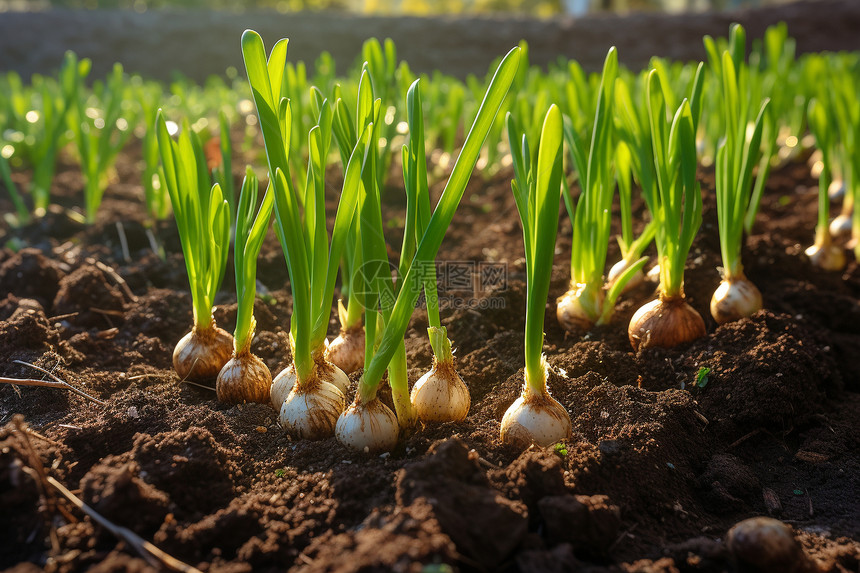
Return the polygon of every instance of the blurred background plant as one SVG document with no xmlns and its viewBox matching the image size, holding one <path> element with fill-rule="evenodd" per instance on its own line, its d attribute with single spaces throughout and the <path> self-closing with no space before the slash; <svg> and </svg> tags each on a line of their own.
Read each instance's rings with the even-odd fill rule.
<svg viewBox="0 0 860 573">
<path fill-rule="evenodd" d="M 674 12 L 715 10 L 720 11 L 788 3 L 792 0 L 0 0 L 0 11 L 17 10 L 45 10 L 53 8 L 76 9 L 127 9 L 141 12 L 152 9 L 198 9 L 227 10 L 239 12 L 250 10 L 275 10 L 281 12 L 316 11 L 354 13 L 373 15 L 405 15 L 424 16 L 448 14 L 456 15 L 509 14 L 550 17 L 562 14 L 581 15 L 590 13 L 644 11 Z"/>
</svg>

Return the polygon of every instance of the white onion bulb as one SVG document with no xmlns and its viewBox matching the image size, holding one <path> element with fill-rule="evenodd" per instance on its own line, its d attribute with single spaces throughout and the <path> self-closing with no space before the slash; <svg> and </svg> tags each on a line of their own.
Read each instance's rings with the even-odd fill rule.
<svg viewBox="0 0 860 573">
<path fill-rule="evenodd" d="M 327 347 L 325 356 L 327 361 L 341 369 L 344 372 L 348 374 L 354 372 L 363 367 L 365 355 L 365 333 L 363 327 L 359 326 L 348 330 L 341 329 L 340 333 Z"/>
<path fill-rule="evenodd" d="M 835 179 L 828 185 L 828 195 L 831 200 L 836 200 L 840 199 L 844 197 L 846 188 L 843 179 Z"/>
<path fill-rule="evenodd" d="M 345 398 L 343 394 L 335 385 L 319 380 L 310 383 L 306 389 L 302 390 L 295 384 L 281 405 L 279 419 L 281 425 L 291 436 L 313 440 L 326 438 L 333 435 L 336 423 L 345 406 Z"/>
<path fill-rule="evenodd" d="M 471 404 L 469 391 L 465 383 L 456 371 L 452 362 L 438 362 L 434 360 L 433 368 L 418 380 L 412 390 L 410 399 L 416 414 L 421 421 L 427 423 L 453 421 L 462 421 L 467 415 Z"/>
<path fill-rule="evenodd" d="M 356 450 L 368 453 L 373 453 L 392 450 L 397 443 L 399 432 L 398 420 L 394 412 L 378 399 L 377 397 L 366 403 L 355 401 L 342 413 L 337 421 L 335 432 L 337 439 L 343 444 Z"/>
<path fill-rule="evenodd" d="M 545 384 L 548 368 L 545 357 L 541 356 L 543 381 L 540 385 L 540 390 L 534 389 L 529 382 L 528 371 L 526 371 L 522 394 L 506 411 L 501 422 L 500 433 L 502 441 L 524 449 L 534 443 L 544 448 L 571 436 L 572 426 L 569 414 L 562 404 L 550 396 Z"/>
<path fill-rule="evenodd" d="M 834 238 L 841 238 L 850 236 L 852 232 L 852 214 L 841 213 L 830 222 L 829 231 Z"/>
<path fill-rule="evenodd" d="M 564 329 L 570 332 L 579 332 L 586 331 L 592 328 L 597 320 L 601 315 L 604 297 L 604 292 L 602 288 L 594 293 L 588 291 L 585 284 L 574 284 L 565 294 L 557 299 L 557 319 Z"/>
<path fill-rule="evenodd" d="M 571 433 L 571 421 L 567 412 L 561 404 L 547 394 L 529 399 L 522 396 L 513 403 L 504 414 L 501 424 L 501 438 L 503 442 L 524 448 L 534 443 L 544 448 L 569 437 Z"/>
<path fill-rule="evenodd" d="M 216 394 L 219 401 L 230 404 L 239 404 L 247 402 L 267 403 L 270 399 L 270 388 L 272 384 L 271 374 L 267 366 L 260 358 L 249 352 L 246 352 L 232 358 L 224 366 L 217 377 L 216 386 Z"/>
<path fill-rule="evenodd" d="M 744 276 L 742 275 L 729 280 L 724 279 L 713 294 L 710 304 L 711 314 L 718 324 L 725 324 L 751 315 L 762 308 L 762 296 L 758 288 Z"/>
<path fill-rule="evenodd" d="M 281 407 L 285 400 L 292 390 L 296 381 L 296 377 L 294 365 L 290 364 L 278 374 L 274 378 L 271 386 L 270 395 L 271 402 L 276 411 L 280 412 Z"/>
<path fill-rule="evenodd" d="M 271 401 L 274 408 L 279 411 L 286 398 L 292 390 L 296 382 L 295 365 L 291 364 L 279 373 L 272 382 L 271 389 Z M 344 396 L 345 396 L 349 387 L 349 380 L 345 373 L 336 366 L 330 363 L 317 361 L 315 364 L 315 375 L 319 380 L 332 384 L 339 389 Z"/>
<path fill-rule="evenodd" d="M 840 246 L 828 242 L 821 244 L 814 244 L 806 249 L 805 253 L 810 260 L 812 264 L 826 271 L 838 271 L 843 269 L 847 265 L 847 260 L 844 251 Z"/>
<path fill-rule="evenodd" d="M 616 281 L 636 260 L 630 261 L 623 259 L 613 265 L 610 269 L 607 275 L 607 281 L 610 285 Z M 644 273 L 640 270 L 632 276 L 622 290 L 622 293 L 626 293 L 642 284 L 646 278 Z"/>
</svg>

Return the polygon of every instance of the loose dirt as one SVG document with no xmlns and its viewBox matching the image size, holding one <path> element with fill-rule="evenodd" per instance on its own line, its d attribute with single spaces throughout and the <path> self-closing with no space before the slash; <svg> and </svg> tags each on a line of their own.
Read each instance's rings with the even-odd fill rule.
<svg viewBox="0 0 860 573">
<path fill-rule="evenodd" d="M 562 216 L 551 292 L 546 311 L 546 354 L 551 365 L 550 390 L 572 414 L 574 437 L 557 448 L 516 451 L 498 442 L 499 420 L 521 386 L 525 292 L 522 239 L 507 173 L 473 178 L 440 253 L 449 280 L 457 265 L 502 269 L 504 281 L 476 292 L 450 279 L 441 291 L 446 300 L 474 301 L 469 307 L 443 310 L 461 374 L 472 392 L 472 410 L 464 422 L 417 428 L 391 454 L 369 456 L 349 451 L 332 439 L 320 442 L 293 441 L 280 430 L 269 405 L 222 406 L 212 390 L 181 383 L 171 369 L 171 349 L 191 326 L 191 303 L 175 225 L 166 221 L 152 228 L 166 255 L 162 260 L 149 246 L 130 159 L 123 157 L 120 192 L 109 190 L 95 226 L 74 224 L 63 212 L 79 202 L 81 182 L 73 166 L 63 163 L 53 193 L 58 206 L 43 220 L 20 230 L 4 229 L 2 243 L 28 246 L 0 253 L 0 376 L 27 378 L 40 375 L 14 359 L 36 364 L 106 402 L 104 407 L 62 390 L 0 386 L 0 421 L 6 424 L 19 412 L 37 435 L 29 437 L 47 471 L 107 518 L 204 571 L 602 571 L 722 571 L 734 568 L 723 539 L 729 527 L 747 517 L 770 514 L 788 523 L 821 571 L 857 571 L 860 557 L 860 269 L 853 259 L 843 273 L 825 273 L 812 267 L 801 251 L 812 240 L 816 214 L 816 183 L 803 160 L 776 169 L 743 255 L 746 273 L 763 291 L 765 309 L 748 319 L 717 327 L 707 309 L 720 277 L 713 174 L 703 170 L 704 222 L 687 265 L 686 294 L 707 323 L 708 336 L 676 349 L 632 352 L 625 331 L 632 313 L 652 296 L 653 286 L 641 286 L 623 297 L 611 324 L 577 336 L 564 333 L 555 320 L 555 300 L 567 287 L 571 224 Z M 152 571 L 152 567 L 92 521 L 71 510 L 77 522 L 45 510 L 37 484 L 21 469 L 19 440 L 8 425 L 0 434 L 0 566 L 20 571 Z M 259 277 L 273 298 L 256 302 L 258 332 L 252 348 L 275 373 L 289 363 L 287 334 L 291 307 L 286 269 L 278 242 L 270 235 L 260 256 Z M 411 384 L 431 365 L 424 311 L 418 310 L 406 335 Z M 222 328 L 233 329 L 237 305 L 228 273 L 215 316 Z M 384 217 L 395 227 L 403 211 L 403 192 L 394 179 L 385 192 Z M 116 222 L 121 221 L 129 243 L 129 259 L 122 252 Z M 706 382 L 695 383 L 701 368 L 709 369 Z"/>
</svg>

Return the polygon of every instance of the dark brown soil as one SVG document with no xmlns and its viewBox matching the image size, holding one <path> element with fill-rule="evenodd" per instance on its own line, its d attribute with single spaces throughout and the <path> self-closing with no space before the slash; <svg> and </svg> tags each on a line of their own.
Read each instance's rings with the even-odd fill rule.
<svg viewBox="0 0 860 573">
<path fill-rule="evenodd" d="M 701 172 L 705 195 L 704 223 L 688 262 L 686 288 L 691 304 L 706 318 L 708 336 L 676 349 L 631 352 L 625 329 L 633 312 L 652 295 L 647 285 L 622 298 L 613 323 L 579 337 L 566 334 L 556 323 L 554 299 L 566 289 L 571 226 L 563 215 L 546 325 L 551 391 L 571 412 L 575 437 L 558 449 L 517 451 L 499 443 L 499 419 L 521 387 L 525 290 L 521 234 L 509 186 L 510 173 L 472 181 L 439 256 L 443 262 L 505 263 L 508 283 L 477 294 L 475 308 L 445 311 L 445 323 L 457 347 L 458 369 L 472 391 L 473 406 L 466 421 L 415 430 L 393 453 L 370 457 L 347 450 L 332 439 L 322 442 L 292 441 L 279 428 L 269 405 L 223 406 L 208 389 L 180 383 L 171 367 L 171 349 L 191 324 L 191 305 L 175 226 L 167 221 L 153 230 L 167 253 L 164 261 L 149 249 L 132 168 L 120 163 L 121 185 L 109 190 L 96 225 L 86 228 L 69 221 L 62 210 L 79 202 L 80 180 L 72 166 L 63 165 L 53 194 L 60 206 L 44 220 L 4 236 L 32 248 L 0 253 L 0 376 L 26 378 L 40 375 L 13 360 L 31 361 L 106 402 L 104 407 L 59 389 L 0 386 L 0 423 L 20 412 L 34 432 L 29 439 L 48 471 L 107 518 L 204 571 L 722 571 L 735 569 L 723 539 L 730 526 L 747 517 L 770 514 L 792 525 L 801 544 L 821 571 L 858 571 L 860 557 L 860 270 L 853 260 L 842 274 L 816 271 L 801 252 L 814 235 L 816 186 L 803 162 L 776 170 L 743 257 L 748 275 L 764 292 L 765 309 L 745 320 L 716 328 L 708 312 L 709 299 L 720 278 L 712 173 Z M 65 515 L 49 508 L 20 460 L 21 442 L 9 424 L 0 434 L 0 566 L 20 571 L 154 571 L 133 550 L 69 506 Z M 287 333 L 290 309 L 285 266 L 277 241 L 269 236 L 260 259 L 260 280 L 274 295 L 275 305 L 257 301 L 258 334 L 253 349 L 275 373 L 289 362 Z M 424 312 L 417 311 L 407 338 L 412 383 L 431 365 Z M 229 278 L 218 301 L 217 322 L 231 330 L 237 312 Z M 387 189 L 385 220 L 397 220 L 403 210 L 401 188 Z M 122 252 L 115 221 L 122 221 L 129 245 L 129 261 Z M 702 367 L 710 369 L 706 386 L 693 384 Z M 472 292 L 448 288 L 443 296 L 473 297 Z"/>
</svg>

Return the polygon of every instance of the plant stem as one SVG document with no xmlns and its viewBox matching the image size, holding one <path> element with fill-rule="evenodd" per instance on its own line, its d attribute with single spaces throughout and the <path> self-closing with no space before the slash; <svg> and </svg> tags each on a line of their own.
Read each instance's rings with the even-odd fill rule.
<svg viewBox="0 0 860 573">
<path fill-rule="evenodd" d="M 393 400 L 398 421 L 401 428 L 406 429 L 414 425 L 415 417 L 411 404 L 408 385 L 407 364 L 405 342 L 402 342 L 393 356 L 388 368 L 389 384 L 391 388 Z"/>
<path fill-rule="evenodd" d="M 434 353 L 434 359 L 436 363 L 453 363 L 453 356 L 451 347 L 451 343 L 447 336 L 447 331 L 446 327 L 436 327 L 432 326 L 428 328 L 428 334 L 431 347 Z"/>
<path fill-rule="evenodd" d="M 828 243 L 830 238 L 829 231 L 829 201 L 828 190 L 831 179 L 830 168 L 827 161 L 824 161 L 822 170 L 819 179 L 818 208 L 819 208 L 817 228 L 816 229 L 816 243 L 823 244 L 818 242 L 826 235 Z"/>
</svg>

